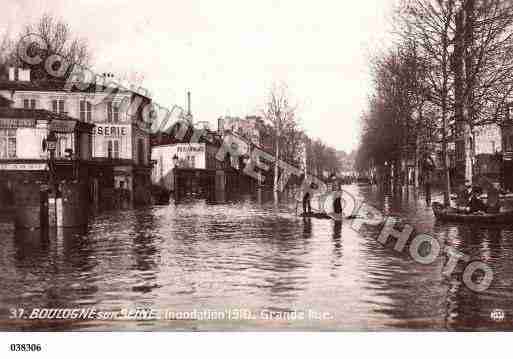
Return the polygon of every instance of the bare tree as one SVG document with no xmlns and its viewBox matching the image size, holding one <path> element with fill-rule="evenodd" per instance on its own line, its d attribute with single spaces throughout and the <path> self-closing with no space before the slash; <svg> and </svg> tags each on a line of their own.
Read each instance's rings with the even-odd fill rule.
<svg viewBox="0 0 513 359">
<path fill-rule="evenodd" d="M 278 201 L 279 181 L 279 165 L 278 161 L 282 158 L 282 150 L 281 148 L 283 140 L 284 130 L 289 126 L 295 122 L 295 106 L 292 105 L 288 96 L 286 85 L 274 85 L 269 94 L 267 103 L 264 112 L 264 117 L 268 123 L 272 126 L 275 134 L 274 145 L 275 157 L 274 176 L 273 189 L 275 201 Z"/>
<path fill-rule="evenodd" d="M 447 141 L 448 143 L 449 118 L 452 107 L 451 92 L 453 79 L 451 69 L 451 57 L 453 44 L 454 20 L 456 5 L 454 0 L 405 0 L 401 6 L 398 15 L 400 34 L 406 41 L 414 41 L 419 57 L 426 60 L 426 78 L 428 84 L 426 98 L 438 110 L 440 121 L 442 144 L 442 163 L 444 175 L 444 205 L 450 205 L 450 180 Z"/>
<path fill-rule="evenodd" d="M 68 64 L 73 65 L 89 66 L 92 60 L 92 55 L 90 49 L 86 40 L 73 35 L 70 25 L 61 19 L 58 19 L 49 14 L 45 14 L 38 20 L 35 23 L 26 25 L 19 37 L 19 41 L 23 41 L 24 36 L 31 34 L 35 34 L 41 37 L 47 47 L 44 55 L 58 54 L 64 58 Z M 43 63 L 32 67 L 36 79 L 48 79 L 50 75 L 45 72 Z M 69 75 L 69 70 L 70 72 L 73 66 L 69 66 L 68 71 L 65 76 Z"/>
<path fill-rule="evenodd" d="M 14 61 L 14 54 L 13 47 L 14 49 L 14 44 L 9 34 L 7 30 L 0 35 L 0 79 L 4 79 L 8 78 L 8 68 L 7 70 L 8 65 L 12 65 Z"/>
</svg>

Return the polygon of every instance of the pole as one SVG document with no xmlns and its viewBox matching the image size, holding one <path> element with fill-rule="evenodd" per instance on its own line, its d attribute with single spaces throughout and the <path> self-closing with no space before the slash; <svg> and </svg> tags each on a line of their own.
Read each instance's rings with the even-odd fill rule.
<svg viewBox="0 0 513 359">
<path fill-rule="evenodd" d="M 54 219 L 55 221 L 55 225 L 57 225 L 57 198 L 55 184 L 55 149 L 51 149 L 50 152 L 49 168 L 50 178 L 49 177 L 50 198 L 53 198 L 53 208 L 54 212 L 53 218 L 50 219 L 50 227 L 53 222 Z M 51 213 L 51 211 L 48 212 Z"/>
</svg>

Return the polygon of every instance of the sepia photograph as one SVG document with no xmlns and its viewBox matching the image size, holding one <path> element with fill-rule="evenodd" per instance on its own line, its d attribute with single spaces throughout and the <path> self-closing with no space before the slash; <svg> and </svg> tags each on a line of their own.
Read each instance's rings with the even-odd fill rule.
<svg viewBox="0 0 513 359">
<path fill-rule="evenodd" d="M 513 0 L 413 0 L 309 1 L 275 0 L 250 1 L 14 0 L 2 0 L 0 15 L 0 337 L 7 356 L 22 352 L 50 352 L 51 344 L 34 336 L 10 337 L 14 334 L 61 333 L 63 339 L 72 332 L 87 333 L 136 333 L 166 344 L 156 333 L 262 333 L 336 333 L 350 342 L 350 333 L 432 333 L 448 338 L 451 332 L 511 332 L 513 326 Z"/>
</svg>

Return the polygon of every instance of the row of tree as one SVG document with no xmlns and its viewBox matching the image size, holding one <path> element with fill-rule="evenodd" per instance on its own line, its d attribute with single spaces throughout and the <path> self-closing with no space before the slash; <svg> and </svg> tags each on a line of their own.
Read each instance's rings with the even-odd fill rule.
<svg viewBox="0 0 513 359">
<path fill-rule="evenodd" d="M 369 100 L 369 109 L 362 117 L 361 145 L 358 155 L 358 167 L 391 165 L 398 175 L 404 173 L 404 162 L 412 157 L 416 166 L 417 184 L 423 158 L 439 148 L 444 175 L 444 201 L 449 204 L 450 185 L 449 144 L 454 142 L 456 162 L 455 175 L 460 180 L 472 181 L 472 140 L 474 131 L 481 126 L 488 124 L 502 124 L 505 119 L 513 89 L 513 5 L 511 0 L 403 0 L 395 11 L 393 36 L 395 40 L 393 48 L 374 55 L 371 62 L 374 90 Z"/>
</svg>

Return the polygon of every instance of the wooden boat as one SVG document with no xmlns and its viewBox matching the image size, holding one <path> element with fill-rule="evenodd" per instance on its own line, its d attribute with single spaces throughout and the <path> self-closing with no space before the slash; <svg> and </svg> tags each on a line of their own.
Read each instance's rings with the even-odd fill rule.
<svg viewBox="0 0 513 359">
<path fill-rule="evenodd" d="M 355 216 L 349 216 L 345 217 L 342 215 L 334 213 L 333 213 L 312 212 L 308 213 L 302 213 L 298 216 L 305 218 L 325 219 L 337 221 L 341 221 L 344 219 L 354 219 L 357 217 Z"/>
<path fill-rule="evenodd" d="M 436 218 L 443 221 L 455 222 L 476 223 L 505 224 L 513 223 L 513 210 L 496 213 L 469 213 L 452 207 L 446 208 L 440 203 L 436 202 L 431 205 Z"/>
<path fill-rule="evenodd" d="M 300 216 L 303 217 L 307 218 L 326 219 L 333 219 L 331 216 L 325 213 L 315 212 L 311 212 L 307 213 L 301 213 Z"/>
</svg>

